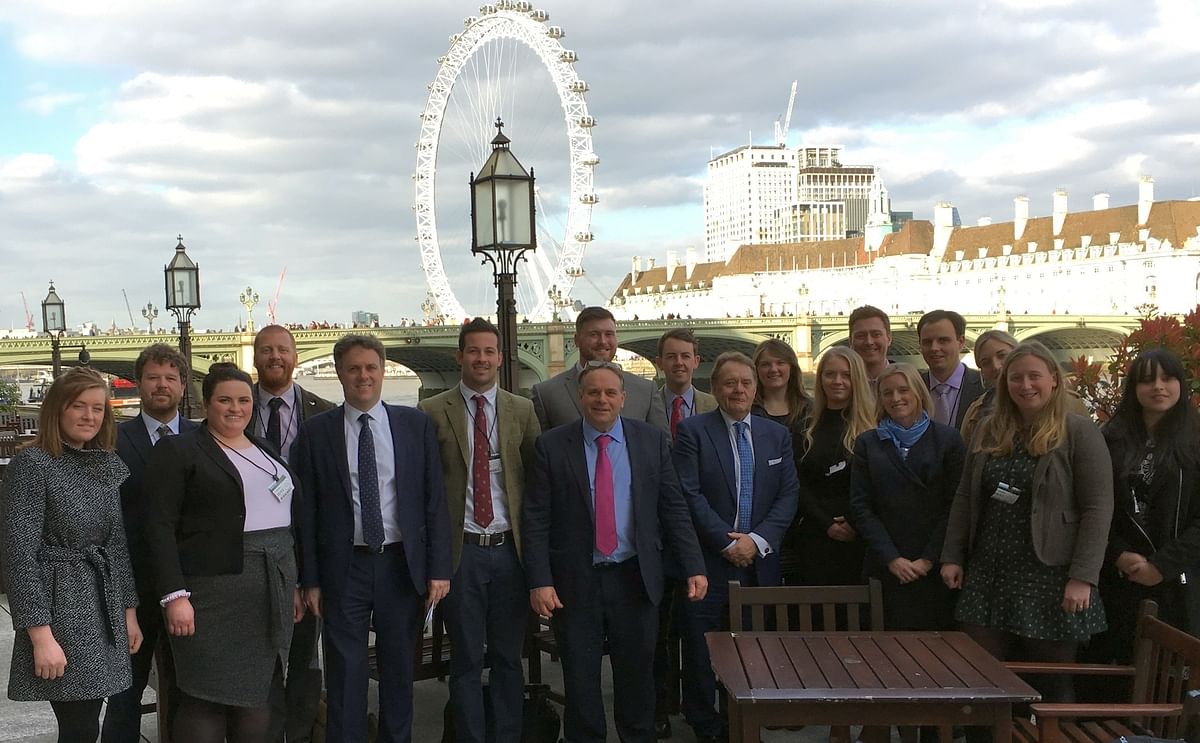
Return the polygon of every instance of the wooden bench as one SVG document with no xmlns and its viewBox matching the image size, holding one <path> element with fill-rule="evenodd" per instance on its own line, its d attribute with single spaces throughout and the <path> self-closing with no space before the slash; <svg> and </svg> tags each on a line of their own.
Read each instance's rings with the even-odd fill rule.
<svg viewBox="0 0 1200 743">
<path fill-rule="evenodd" d="M 1080 704 L 1036 703 L 1030 706 L 1036 722 L 1021 717 L 1014 720 L 1014 740 L 1024 743 L 1111 743 L 1123 736 L 1146 735 L 1162 738 L 1185 738 L 1193 742 L 1200 733 L 1196 723 L 1200 718 L 1200 640 L 1158 619 L 1156 603 L 1144 601 L 1136 629 L 1134 663 L 1130 666 L 1073 664 L 1008 663 L 1007 668 L 1020 675 L 1061 674 L 1077 676 L 1102 676 L 1132 680 L 1132 691 L 1127 703 Z"/>
<path fill-rule="evenodd" d="M 434 610 L 431 625 L 431 632 L 419 639 L 414 656 L 414 682 L 432 679 L 444 680 L 450 673 L 450 642 L 445 632 L 442 604 L 438 603 Z M 375 644 L 368 645 L 368 669 L 369 677 L 378 682 L 380 678 Z"/>
</svg>

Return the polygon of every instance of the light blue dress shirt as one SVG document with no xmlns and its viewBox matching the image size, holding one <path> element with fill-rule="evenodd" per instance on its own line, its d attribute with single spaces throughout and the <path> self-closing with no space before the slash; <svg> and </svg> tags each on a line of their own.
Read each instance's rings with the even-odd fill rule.
<svg viewBox="0 0 1200 743">
<path fill-rule="evenodd" d="M 401 541 L 402 537 L 397 517 L 397 476 L 395 465 L 393 441 L 388 414 L 382 402 L 378 402 L 368 411 L 361 411 L 349 404 L 344 404 L 344 430 L 351 491 L 354 522 L 354 545 L 366 545 L 362 528 L 362 515 L 358 471 L 358 457 L 359 437 L 362 425 L 358 419 L 364 412 L 371 416 L 370 424 L 375 453 L 385 545 Z"/>
<path fill-rule="evenodd" d="M 146 428 L 151 444 L 156 444 L 161 437 L 158 430 L 163 423 L 141 411 L 140 416 Z M 180 418 L 178 414 L 166 425 L 171 429 L 173 435 L 179 435 Z"/>
<path fill-rule="evenodd" d="M 613 472 L 614 508 L 617 533 L 617 547 L 611 556 L 605 556 L 595 549 L 593 536 L 593 563 L 622 562 L 636 555 L 631 488 L 631 470 L 622 422 L 618 416 L 613 428 L 606 433 L 613 439 L 606 448 Z M 595 477 L 598 448 L 595 439 L 603 433 L 591 426 L 585 419 L 582 424 L 593 516 L 595 512 Z"/>
</svg>

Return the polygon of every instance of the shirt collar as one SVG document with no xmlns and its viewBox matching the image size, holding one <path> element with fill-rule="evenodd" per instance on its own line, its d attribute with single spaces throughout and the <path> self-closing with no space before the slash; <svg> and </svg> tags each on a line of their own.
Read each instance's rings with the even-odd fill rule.
<svg viewBox="0 0 1200 743">
<path fill-rule="evenodd" d="M 360 410 L 348 403 L 343 403 L 345 419 L 349 422 L 353 423 L 357 423 L 360 416 L 364 413 L 370 415 L 372 419 L 378 422 L 386 420 L 386 412 L 382 400 L 380 400 L 369 410 Z"/>
<path fill-rule="evenodd" d="M 666 394 L 665 402 L 669 412 L 675 398 L 680 397 L 684 399 L 685 406 L 691 410 L 694 406 L 694 396 L 695 390 L 694 386 L 690 385 L 680 396 L 676 394 L 668 388 L 664 387 Z"/>
<path fill-rule="evenodd" d="M 496 404 L 498 385 L 493 385 L 488 391 L 480 393 L 468 387 L 460 380 L 459 385 L 459 390 L 464 400 L 469 406 L 473 406 L 473 399 L 475 395 L 482 394 L 490 405 L 494 408 Z"/>
<path fill-rule="evenodd" d="M 158 429 L 164 423 L 141 411 L 140 416 L 145 426 L 152 439 L 157 438 Z M 174 434 L 178 434 L 180 418 L 178 412 L 173 419 L 166 424 Z"/>
<path fill-rule="evenodd" d="M 291 409 L 293 405 L 295 396 L 295 388 L 294 383 L 290 383 L 287 388 L 282 394 L 276 395 L 259 387 L 259 405 L 263 408 L 269 408 L 269 402 L 275 398 L 279 398 L 282 402 L 283 407 Z"/>
<path fill-rule="evenodd" d="M 739 422 L 731 416 L 723 409 L 719 409 L 720 413 L 726 425 L 727 429 L 732 429 L 735 422 Z M 749 431 L 752 427 L 751 422 L 753 415 L 748 413 L 742 421 L 746 423 Z"/>
<path fill-rule="evenodd" d="M 945 384 L 954 389 L 961 389 L 962 384 L 965 374 L 965 365 L 961 360 L 955 370 L 947 380 L 938 380 L 934 375 L 932 371 L 930 371 L 931 388 L 939 384 Z"/>
<path fill-rule="evenodd" d="M 612 428 L 606 432 L 616 443 L 620 444 L 624 442 L 623 425 L 619 415 Z M 585 418 L 582 422 L 584 435 L 586 442 L 594 442 L 596 438 L 602 433 L 590 425 Z"/>
</svg>

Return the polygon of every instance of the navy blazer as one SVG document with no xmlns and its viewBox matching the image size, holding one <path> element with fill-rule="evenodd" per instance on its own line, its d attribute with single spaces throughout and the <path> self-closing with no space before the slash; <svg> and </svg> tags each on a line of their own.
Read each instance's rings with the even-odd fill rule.
<svg viewBox="0 0 1200 743">
<path fill-rule="evenodd" d="M 145 469 L 154 445 L 151 440 L 141 415 L 122 422 L 117 427 L 116 451 L 131 473 L 120 487 L 122 511 L 128 546 L 138 592 L 140 596 L 149 596 L 154 594 L 152 563 L 149 557 L 145 534 L 146 522 L 146 505 L 143 490 L 143 478 Z M 179 424 L 179 433 L 186 433 L 198 429 L 200 425 L 180 415 Z"/>
<path fill-rule="evenodd" d="M 889 440 L 882 440 L 875 430 L 865 431 L 856 439 L 851 467 L 850 520 L 868 547 L 866 565 L 867 575 L 884 575 L 889 562 L 897 557 L 915 560 L 924 558 L 939 564 L 951 506 L 963 472 L 966 447 L 957 429 L 931 420 L 929 429 L 910 450 L 906 459 L 902 459 L 895 445 Z"/>
<path fill-rule="evenodd" d="M 320 587 L 322 591 L 334 594 L 346 585 L 354 542 L 354 515 L 344 428 L 344 408 L 343 404 L 305 420 L 291 451 L 291 462 L 298 476 L 303 495 L 298 514 L 301 549 L 300 581 L 303 587 Z M 439 449 L 433 420 L 413 407 L 385 405 L 393 440 L 397 491 L 396 514 L 408 568 L 416 593 L 426 595 L 428 580 L 449 580 L 452 576 L 449 522 Z"/>
<path fill-rule="evenodd" d="M 595 537 L 594 511 L 583 438 L 583 420 L 553 428 L 537 439 L 533 482 L 523 498 L 523 559 L 530 588 L 553 586 L 565 605 L 594 583 L 593 552 Z M 663 594 L 663 536 L 669 541 L 686 576 L 704 575 L 704 566 L 696 536 L 671 462 L 669 437 L 660 428 L 636 419 L 621 417 L 630 467 L 633 510 L 634 543 L 643 584 L 650 601 L 657 606 Z"/>
<path fill-rule="evenodd" d="M 732 542 L 727 533 L 732 531 L 737 512 L 737 487 L 735 479 L 734 454 L 724 419 L 720 409 L 688 418 L 679 423 L 673 457 L 683 491 L 688 503 L 703 552 L 710 582 L 723 581 L 733 567 L 721 553 Z M 766 418 L 755 417 L 751 423 L 751 439 L 754 452 L 754 489 L 750 531 L 767 541 L 773 551 L 765 557 L 757 557 L 753 564 L 759 586 L 779 585 L 782 579 L 778 550 L 797 510 L 799 487 L 790 435 L 787 428 Z"/>
</svg>

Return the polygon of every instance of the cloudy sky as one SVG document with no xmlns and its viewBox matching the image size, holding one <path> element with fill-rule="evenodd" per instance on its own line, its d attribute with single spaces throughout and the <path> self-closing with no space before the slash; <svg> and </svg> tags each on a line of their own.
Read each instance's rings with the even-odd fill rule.
<svg viewBox="0 0 1200 743">
<path fill-rule="evenodd" d="M 0 13 L 0 326 L 22 325 L 21 290 L 36 308 L 52 278 L 66 302 L 69 321 L 128 325 L 121 288 L 135 307 L 162 303 L 162 270 L 180 233 L 203 273 L 201 327 L 230 328 L 241 314 L 237 293 L 249 284 L 267 301 L 287 266 L 277 309 L 279 321 L 347 320 L 352 309 L 376 311 L 385 323 L 418 316 L 425 291 L 411 210 L 418 122 L 439 58 L 477 5 L 446 0 L 306 0 L 214 3 L 209 0 L 4 0 Z M 664 257 L 668 249 L 703 248 L 702 181 L 708 155 L 748 142 L 768 143 L 793 79 L 800 80 L 790 143 L 845 145 L 845 162 L 878 164 L 897 208 L 929 219 L 935 201 L 951 201 L 969 224 L 981 216 L 1010 220 L 1014 195 L 1029 194 L 1033 214 L 1049 213 L 1053 188 L 1068 188 L 1071 210 L 1089 209 L 1093 192 L 1109 192 L 1114 205 L 1135 202 L 1137 175 L 1153 174 L 1159 200 L 1200 194 L 1200 4 L 1190 0 L 1131 3 L 1126 0 L 1004 0 L 993 2 L 883 2 L 546 0 L 551 24 L 563 27 L 593 116 L 598 204 L 591 223 L 595 237 L 573 296 L 594 304 L 618 282 L 633 255 Z M 505 115 L 517 157 L 536 168 L 552 232 L 565 196 L 566 136 L 549 76 L 530 53 L 515 50 L 500 65 L 472 64 L 452 106 L 459 117 Z M 490 274 L 470 258 L 466 181 L 479 162 L 471 144 L 453 160 L 448 134 L 438 164 L 438 224 L 446 270 L 467 309 L 489 312 Z M 466 100 L 494 75 L 517 100 L 499 104 Z"/>
</svg>

